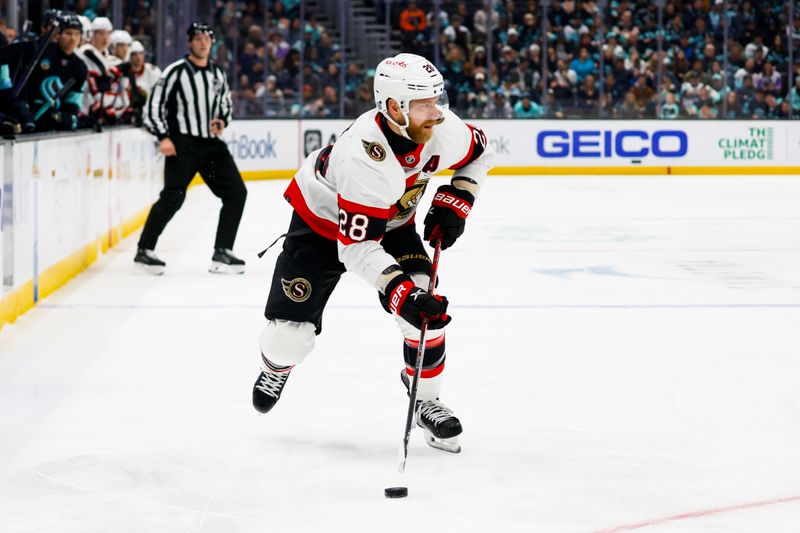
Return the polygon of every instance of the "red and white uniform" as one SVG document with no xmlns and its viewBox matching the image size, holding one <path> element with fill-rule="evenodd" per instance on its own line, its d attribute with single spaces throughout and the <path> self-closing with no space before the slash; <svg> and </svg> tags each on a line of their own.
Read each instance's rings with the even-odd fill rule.
<svg viewBox="0 0 800 533">
<path fill-rule="evenodd" d="M 135 77 L 137 89 L 144 92 L 148 97 L 161 75 L 161 71 L 158 67 L 148 63 L 144 63 L 140 71 L 131 70 Z"/>
<path fill-rule="evenodd" d="M 112 57 L 107 50 L 101 51 L 89 43 L 79 48 L 78 55 L 85 63 L 88 70 L 87 89 L 84 93 L 82 112 L 86 114 L 96 113 L 101 110 L 118 118 L 128 109 L 130 104 L 128 94 L 125 88 L 125 84 L 119 71 L 113 64 Z M 110 80 L 110 86 L 104 90 L 98 86 L 99 77 L 108 76 Z"/>
<path fill-rule="evenodd" d="M 359 117 L 338 139 L 326 158 L 325 148 L 311 152 L 285 192 L 285 196 L 298 214 L 314 231 L 326 238 L 338 241 L 339 258 L 348 270 L 357 274 L 380 291 L 379 277 L 386 268 L 396 264 L 396 260 L 381 247 L 380 242 L 386 232 L 414 222 L 416 209 L 431 176 L 444 169 L 454 169 L 456 177 L 465 176 L 481 184 L 493 162 L 491 148 L 482 130 L 464 122 L 450 110 L 444 110 L 444 120 L 433 128 L 433 138 L 406 155 L 393 153 L 383 129 L 378 110 L 374 109 Z"/>
</svg>

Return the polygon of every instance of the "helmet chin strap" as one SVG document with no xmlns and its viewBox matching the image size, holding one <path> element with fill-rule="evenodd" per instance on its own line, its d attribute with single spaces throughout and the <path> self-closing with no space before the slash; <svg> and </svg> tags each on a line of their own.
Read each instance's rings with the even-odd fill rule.
<svg viewBox="0 0 800 533">
<path fill-rule="evenodd" d="M 384 115 L 388 122 L 395 126 L 399 129 L 402 136 L 411 141 L 414 142 L 410 137 L 407 132 L 407 128 L 410 123 L 409 117 L 407 113 L 401 110 L 400 112 L 404 119 L 406 125 L 401 125 L 394 120 L 390 115 L 387 110 Z"/>
</svg>

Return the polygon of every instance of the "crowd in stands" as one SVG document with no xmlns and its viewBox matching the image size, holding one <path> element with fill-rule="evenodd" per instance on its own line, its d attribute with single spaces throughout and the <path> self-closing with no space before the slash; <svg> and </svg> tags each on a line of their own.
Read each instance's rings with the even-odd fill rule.
<svg viewBox="0 0 800 533">
<path fill-rule="evenodd" d="M 546 52 L 543 52 L 542 7 L 537 1 L 494 1 L 488 10 L 484 2 L 440 1 L 438 35 L 434 29 L 437 15 L 431 3 L 408 2 L 391 13 L 406 49 L 431 57 L 438 41 L 443 72 L 451 105 L 468 117 L 501 118 L 551 117 L 686 118 L 800 118 L 800 72 L 795 63 L 793 87 L 788 87 L 788 50 L 787 25 L 800 40 L 800 12 L 790 21 L 786 2 L 775 0 L 730 1 L 726 18 L 723 0 L 667 0 L 663 13 L 662 54 L 658 56 L 658 7 L 651 0 L 612 0 L 603 14 L 594 0 L 554 0 L 547 10 Z M 724 58 L 724 26 L 728 18 L 727 67 Z M 376 9 L 379 13 L 384 7 L 376 0 Z M 659 63 L 663 69 L 659 86 Z"/>
<path fill-rule="evenodd" d="M 300 20 L 300 0 L 276 0 L 270 2 L 269 27 L 264 31 L 264 2 L 247 0 L 238 14 L 233 2 L 218 5 L 215 15 L 215 27 L 224 29 L 222 37 L 214 45 L 213 58 L 231 73 L 235 115 L 276 117 L 281 116 L 312 118 L 339 117 L 343 104 L 344 116 L 352 117 L 374 107 L 372 92 L 372 71 L 355 62 L 345 63 L 344 51 L 340 47 L 338 34 L 321 22 L 313 12 L 307 13 L 304 25 Z M 342 93 L 341 68 L 345 68 Z"/>
<path fill-rule="evenodd" d="M 538 0 L 516 1 L 440 0 L 438 14 L 431 0 L 388 2 L 391 25 L 399 32 L 402 49 L 434 58 L 438 43 L 438 66 L 443 74 L 451 107 L 468 118 L 579 118 L 583 117 L 741 119 L 800 118 L 800 70 L 796 61 L 790 83 L 789 42 L 800 43 L 800 14 L 790 21 L 786 2 L 775 0 L 730 0 L 726 18 L 723 0 L 667 0 L 663 10 L 662 53 L 658 54 L 658 8 L 653 0 L 611 0 L 602 13 L 596 0 L 553 0 L 547 10 L 547 31 L 542 33 L 543 8 Z M 315 10 L 306 8 L 302 23 L 300 0 L 270 0 L 266 26 L 263 0 L 214 1 L 213 23 L 218 33 L 211 57 L 229 73 L 236 116 L 325 118 L 354 117 L 374 107 L 372 90 L 374 66 L 348 60 L 339 43 L 338 29 Z M 124 29 L 110 28 L 108 0 L 69 0 L 65 3 L 81 20 L 80 44 L 73 53 L 86 65 L 87 77 L 77 114 L 79 127 L 137 122 L 157 69 L 148 63 L 156 27 L 152 0 L 124 1 Z M 386 1 L 367 0 L 375 7 L 376 21 L 384 21 Z M 0 22 L 0 33 L 12 41 L 26 41 Z M 24 94 L 35 116 L 43 99 Z M 727 48 L 723 42 L 725 22 L 729 19 Z M 57 127 L 69 130 L 74 123 L 66 120 Z M 60 30 L 52 38 L 58 47 Z M 4 93 L 0 83 L 0 105 Z"/>
</svg>

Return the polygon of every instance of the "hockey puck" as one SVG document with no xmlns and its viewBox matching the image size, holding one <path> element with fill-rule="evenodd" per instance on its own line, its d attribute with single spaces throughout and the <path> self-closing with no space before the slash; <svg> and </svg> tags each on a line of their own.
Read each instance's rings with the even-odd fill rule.
<svg viewBox="0 0 800 533">
<path fill-rule="evenodd" d="M 408 491 L 407 487 L 390 487 L 385 489 L 384 493 L 386 498 L 403 498 L 408 496 Z"/>
</svg>

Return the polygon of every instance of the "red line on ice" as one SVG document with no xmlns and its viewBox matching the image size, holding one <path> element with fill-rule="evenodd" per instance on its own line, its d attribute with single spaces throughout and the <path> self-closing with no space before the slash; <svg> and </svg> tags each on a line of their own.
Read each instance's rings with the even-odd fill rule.
<svg viewBox="0 0 800 533">
<path fill-rule="evenodd" d="M 654 519 L 636 523 L 624 525 L 598 531 L 593 533 L 614 533 L 644 528 L 670 522 L 705 517 L 713 515 L 757 508 L 771 506 L 791 502 L 800 501 L 800 496 L 791 496 L 782 498 L 757 502 L 747 503 L 712 509 L 689 512 L 671 516 Z"/>
</svg>

